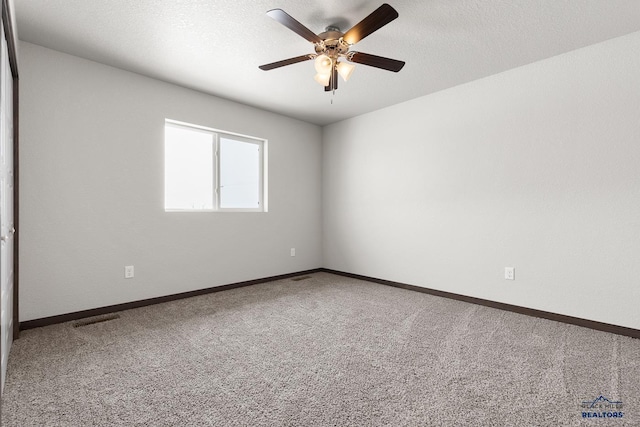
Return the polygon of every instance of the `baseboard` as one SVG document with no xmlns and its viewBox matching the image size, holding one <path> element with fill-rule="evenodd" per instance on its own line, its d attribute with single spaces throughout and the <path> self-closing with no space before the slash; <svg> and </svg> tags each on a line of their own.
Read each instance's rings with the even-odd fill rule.
<svg viewBox="0 0 640 427">
<path fill-rule="evenodd" d="M 620 326 L 564 315 L 503 303 L 442 291 L 376 278 L 350 273 L 333 270 L 321 267 L 320 271 L 347 277 L 395 287 L 424 293 L 432 295 L 466 302 L 517 313 L 526 315 L 584 327 L 592 329 L 640 339 L 640 330 L 626 327 Z"/>
<path fill-rule="evenodd" d="M 127 310 L 212 293 L 284 279 L 319 272 L 323 272 L 380 284 L 419 292 L 517 313 L 546 319 L 630 337 L 640 339 L 640 330 L 626 327 L 529 308 L 443 291 L 361 275 L 324 268 L 319 268 L 224 285 L 203 289 L 142 300 L 91 309 L 43 318 L 20 322 L 20 330 L 29 329 Z"/>
<path fill-rule="evenodd" d="M 186 292 L 136 301 L 80 311 L 20 322 L 20 330 L 24 330 L 56 324 L 65 322 L 127 310 L 181 299 L 248 286 L 285 279 L 302 275 L 314 273 L 321 271 L 321 269 L 308 270 L 263 278 L 224 285 Z"/>
</svg>

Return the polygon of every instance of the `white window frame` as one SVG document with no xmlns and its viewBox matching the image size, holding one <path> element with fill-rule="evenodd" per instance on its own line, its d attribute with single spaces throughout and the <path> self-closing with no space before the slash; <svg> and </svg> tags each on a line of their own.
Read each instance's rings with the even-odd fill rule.
<svg viewBox="0 0 640 427">
<path fill-rule="evenodd" d="M 267 149 L 268 143 L 267 139 L 250 136 L 241 134 L 169 119 L 165 119 L 165 127 L 170 126 L 197 131 L 205 132 L 212 135 L 213 139 L 213 192 L 213 209 L 190 209 L 165 208 L 165 212 L 267 212 Z M 260 180 L 259 189 L 259 208 L 222 208 L 220 204 L 220 136 L 239 141 L 258 145 L 260 154 L 259 159 L 259 176 Z"/>
</svg>

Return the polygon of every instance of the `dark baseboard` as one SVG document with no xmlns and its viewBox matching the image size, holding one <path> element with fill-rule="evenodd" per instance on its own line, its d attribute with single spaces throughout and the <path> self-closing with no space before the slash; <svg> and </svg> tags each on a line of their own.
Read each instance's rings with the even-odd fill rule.
<svg viewBox="0 0 640 427">
<path fill-rule="evenodd" d="M 569 316 L 493 301 L 442 291 L 397 282 L 365 276 L 323 268 L 320 271 L 357 279 L 399 288 L 420 292 L 432 295 L 466 302 L 531 316 L 579 326 L 597 330 L 640 339 L 640 330 Z"/>
<path fill-rule="evenodd" d="M 564 315 L 473 297 L 382 279 L 324 268 L 314 269 L 230 284 L 176 294 L 119 304 L 43 318 L 20 322 L 20 330 L 24 330 L 96 316 L 187 298 L 273 281 L 320 272 L 324 272 L 342 276 L 423 293 L 522 314 L 575 325 L 592 329 L 640 339 L 640 330 Z"/>
<path fill-rule="evenodd" d="M 314 269 L 302 271 L 230 284 L 175 294 L 130 302 L 70 313 L 43 318 L 20 322 L 20 330 L 25 330 L 40 327 L 96 316 L 137 308 L 207 294 L 248 286 L 319 272 L 322 269 Z"/>
</svg>

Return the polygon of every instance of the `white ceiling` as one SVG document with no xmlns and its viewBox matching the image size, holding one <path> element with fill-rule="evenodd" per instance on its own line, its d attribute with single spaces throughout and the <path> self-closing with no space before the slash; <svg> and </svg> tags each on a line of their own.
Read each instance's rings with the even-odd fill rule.
<svg viewBox="0 0 640 427">
<path fill-rule="evenodd" d="M 214 95 L 323 125 L 401 102 L 616 37 L 640 30 L 640 0 L 387 0 L 399 13 L 399 18 L 357 44 L 354 50 L 406 61 L 404 69 L 397 74 L 358 64 L 348 84 L 343 81 L 334 96 L 312 80 L 315 73 L 312 60 L 265 72 L 258 69 L 259 65 L 313 52 L 312 44 L 267 16 L 267 10 L 280 7 L 314 32 L 321 33 L 327 25 L 338 25 L 344 32 L 381 5 L 384 1 L 310 0 L 19 0 L 15 4 L 19 39 Z"/>
</svg>

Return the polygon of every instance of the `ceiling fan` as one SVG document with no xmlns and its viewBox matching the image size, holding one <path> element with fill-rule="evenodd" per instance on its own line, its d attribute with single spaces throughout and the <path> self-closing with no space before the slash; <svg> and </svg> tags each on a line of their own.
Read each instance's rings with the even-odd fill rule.
<svg viewBox="0 0 640 427">
<path fill-rule="evenodd" d="M 324 32 L 317 35 L 281 9 L 268 10 L 267 15 L 314 44 L 315 53 L 295 57 L 259 66 L 259 68 L 266 71 L 285 66 L 314 59 L 316 72 L 315 80 L 323 86 L 325 91 L 335 91 L 338 87 L 338 74 L 347 82 L 355 67 L 352 63 L 357 63 L 395 72 L 401 71 L 406 62 L 350 50 L 351 46 L 378 30 L 398 17 L 398 12 L 388 4 L 384 4 L 377 9 L 345 33 L 341 32 L 339 28 L 332 26 L 327 27 Z"/>
</svg>

